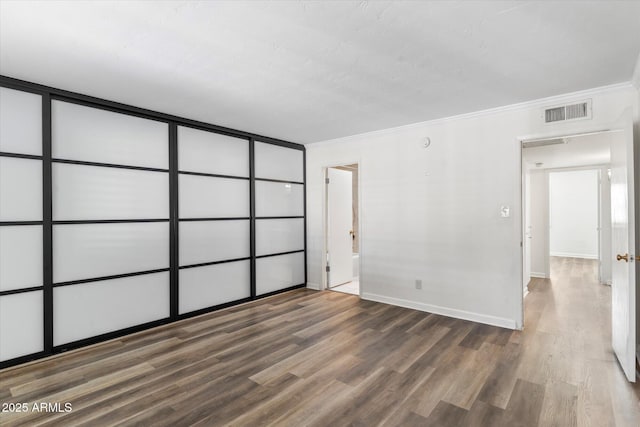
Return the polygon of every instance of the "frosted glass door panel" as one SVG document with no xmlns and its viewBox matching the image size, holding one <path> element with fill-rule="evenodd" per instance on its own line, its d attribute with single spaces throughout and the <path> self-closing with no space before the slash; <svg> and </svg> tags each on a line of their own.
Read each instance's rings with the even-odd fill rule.
<svg viewBox="0 0 640 427">
<path fill-rule="evenodd" d="M 168 173 L 66 164 L 53 164 L 53 220 L 136 219 L 164 219 L 169 217 L 169 204 Z"/>
<path fill-rule="evenodd" d="M 186 313 L 200 309 L 250 297 L 250 261 L 241 261 L 179 270 L 180 277 L 179 308 L 180 314 Z"/>
<path fill-rule="evenodd" d="M 61 225 L 53 225 L 53 262 L 54 282 L 62 282 L 165 268 L 169 268 L 169 222 L 164 222 L 152 223 L 81 224 Z"/>
<path fill-rule="evenodd" d="M 168 124 L 138 117 L 60 101 L 52 101 L 52 157 L 58 158 L 157 168 L 168 169 Z"/>
<path fill-rule="evenodd" d="M 249 177 L 249 149 L 248 140 L 237 138 L 215 133 L 179 126 L 178 131 L 178 154 L 179 170 L 186 171 L 245 177 Z"/>
<path fill-rule="evenodd" d="M 42 97 L 32 93 L 5 88 L 0 88 L 0 151 L 14 153 L 37 155 L 42 155 Z"/>
<path fill-rule="evenodd" d="M 250 256 L 250 225 L 248 220 L 236 220 L 230 221 L 224 220 L 222 221 L 181 221 L 179 227 L 179 239 L 180 245 L 179 250 L 180 266 L 248 257 Z"/>
<path fill-rule="evenodd" d="M 304 222 L 303 218 L 297 218 L 293 219 L 265 219 L 256 221 L 256 253 L 258 256 L 304 249 Z"/>
<path fill-rule="evenodd" d="M 258 295 L 264 294 L 304 283 L 304 253 L 297 253 L 256 259 L 256 291 Z"/>
<path fill-rule="evenodd" d="M 179 212 L 181 218 L 205 218 L 228 217 L 249 217 L 250 211 L 249 180 L 244 180 L 197 176 L 180 174 L 179 179 Z"/>
<path fill-rule="evenodd" d="M 38 286 L 42 286 L 43 282 L 42 276 L 43 266 L 42 237 L 42 226 L 37 225 L 33 226 L 0 226 L 0 291 L 4 291 Z"/>
<path fill-rule="evenodd" d="M 265 216 L 304 216 L 304 186 L 300 184 L 294 184 L 263 181 L 256 181 L 256 214 L 258 217 Z"/>
<path fill-rule="evenodd" d="M 298 182 L 303 182 L 303 152 L 300 150 L 292 149 L 271 144 L 255 142 L 255 174 L 256 178 L 264 178 Z"/>
<path fill-rule="evenodd" d="M 34 291 L 23 293 L 0 296 L 0 362 L 18 357 L 43 351 L 43 291 Z"/>
<path fill-rule="evenodd" d="M 0 157 L 0 221 L 37 221 L 42 219 L 42 161 L 36 160 L 4 157 Z"/>
<path fill-rule="evenodd" d="M 54 345 L 60 345 L 168 317 L 170 308 L 169 295 L 169 272 L 158 273 L 54 288 L 53 303 L 54 323 Z"/>
</svg>

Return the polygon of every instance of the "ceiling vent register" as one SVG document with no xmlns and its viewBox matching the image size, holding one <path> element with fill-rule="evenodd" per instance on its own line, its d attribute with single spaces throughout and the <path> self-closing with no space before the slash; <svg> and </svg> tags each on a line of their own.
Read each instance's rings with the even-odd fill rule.
<svg viewBox="0 0 640 427">
<path fill-rule="evenodd" d="M 588 119 L 592 119 L 592 109 L 591 100 L 587 100 L 582 102 L 547 108 L 544 111 L 544 123 L 552 123 L 566 121 L 570 121 Z"/>
</svg>

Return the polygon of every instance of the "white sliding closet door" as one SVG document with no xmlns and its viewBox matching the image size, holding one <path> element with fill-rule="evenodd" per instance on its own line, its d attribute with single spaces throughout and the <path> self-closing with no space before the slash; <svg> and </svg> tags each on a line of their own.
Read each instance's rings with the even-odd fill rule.
<svg viewBox="0 0 640 427">
<path fill-rule="evenodd" d="M 168 124 L 139 117 L 61 101 L 52 101 L 52 137 L 53 287 L 53 345 L 60 346 L 170 317 L 169 248 L 169 165 Z"/>
<path fill-rule="evenodd" d="M 251 296 L 251 269 L 250 264 L 251 248 L 250 219 L 249 140 L 186 127 L 178 127 L 179 198 L 179 313 L 184 314 L 247 298 Z"/>
<path fill-rule="evenodd" d="M 0 91 L 0 362 L 44 351 L 43 307 L 43 205 L 42 124 L 42 97 L 36 94 L 2 87 Z"/>
<path fill-rule="evenodd" d="M 255 151 L 256 257 L 256 294 L 262 295 L 305 283 L 304 250 L 305 246 L 304 203 L 304 161 L 303 151 L 256 141 Z"/>
</svg>

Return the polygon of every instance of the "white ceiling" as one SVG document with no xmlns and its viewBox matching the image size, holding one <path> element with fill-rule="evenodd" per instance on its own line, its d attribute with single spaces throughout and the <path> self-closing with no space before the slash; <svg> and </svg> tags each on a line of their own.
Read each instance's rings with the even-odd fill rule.
<svg viewBox="0 0 640 427">
<path fill-rule="evenodd" d="M 1 1 L 0 6 L 0 74 L 177 115 L 298 142 L 307 143 L 490 108 L 630 80 L 640 49 L 640 2 L 505 1 L 393 2 L 340 1 L 330 2 L 118 1 Z"/>
<path fill-rule="evenodd" d="M 565 138 L 566 143 L 562 144 L 527 148 L 523 149 L 523 156 L 527 169 L 546 169 L 576 167 L 610 164 L 610 144 L 613 138 L 618 138 L 622 135 L 618 132 L 606 132 L 596 134 L 574 137 Z M 538 161 L 543 164 L 539 167 L 535 165 Z"/>
</svg>

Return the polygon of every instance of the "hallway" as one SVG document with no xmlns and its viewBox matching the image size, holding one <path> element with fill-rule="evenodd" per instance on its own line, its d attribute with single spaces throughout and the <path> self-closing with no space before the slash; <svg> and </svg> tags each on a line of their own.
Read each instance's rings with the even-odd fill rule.
<svg viewBox="0 0 640 427">
<path fill-rule="evenodd" d="M 610 426 L 640 426 L 640 387 L 627 382 L 611 348 L 611 288 L 597 283 L 597 260 L 556 257 L 550 257 L 551 267 L 551 279 L 533 278 L 529 286 L 529 293 L 525 300 L 525 330 L 520 336 L 522 348 L 519 377 L 543 386 L 547 408 L 559 405 L 576 414 L 577 425 Z"/>
</svg>

